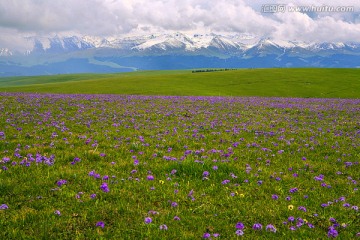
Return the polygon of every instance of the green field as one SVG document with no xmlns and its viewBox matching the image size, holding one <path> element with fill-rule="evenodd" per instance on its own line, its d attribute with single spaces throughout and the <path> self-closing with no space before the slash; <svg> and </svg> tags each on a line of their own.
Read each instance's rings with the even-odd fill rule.
<svg viewBox="0 0 360 240">
<path fill-rule="evenodd" d="M 231 71 L 212 72 L 206 73 L 194 73 L 190 70 L 174 71 L 144 71 L 114 74 L 87 74 L 26 77 L 0 78 L 0 92 L 27 92 L 50 93 L 82 93 L 152 95 L 202 96 L 255 96 L 278 97 L 353 98 L 360 98 L 360 69 L 322 69 L 308 68 L 306 69 L 242 69 Z"/>
</svg>

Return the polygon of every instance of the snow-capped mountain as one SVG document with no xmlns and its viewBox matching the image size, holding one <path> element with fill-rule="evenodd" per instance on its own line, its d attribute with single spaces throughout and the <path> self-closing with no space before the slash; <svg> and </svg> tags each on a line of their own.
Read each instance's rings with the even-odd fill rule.
<svg viewBox="0 0 360 240">
<path fill-rule="evenodd" d="M 121 50 L 120 53 L 131 53 L 139 55 L 166 54 L 171 54 L 190 55 L 194 54 L 218 56 L 219 53 L 225 56 L 248 56 L 282 55 L 286 53 L 293 55 L 311 55 L 345 53 L 351 54 L 354 53 L 358 54 L 360 48 L 358 43 L 346 44 L 348 43 L 310 43 L 264 39 L 249 35 L 238 35 L 196 34 L 188 35 L 181 33 L 164 33 L 160 34 L 156 34 L 124 37 L 120 38 L 113 37 L 105 38 L 87 36 L 83 37 L 62 37 L 56 36 L 52 38 L 32 38 L 34 48 L 30 51 L 34 54 L 44 53 L 55 54 L 84 51 L 87 50 Z"/>
<path fill-rule="evenodd" d="M 277 40 L 259 37 L 247 34 L 235 34 L 231 35 L 219 34 L 186 34 L 178 32 L 176 33 L 163 33 L 117 37 L 69 36 L 57 36 L 44 38 L 34 37 L 26 39 L 34 46 L 25 53 L 20 53 L 11 49 L 0 48 L 0 75 L 30 75 L 85 72 L 107 72 L 130 71 L 134 69 L 181 69 L 217 67 L 226 68 L 287 67 L 360 67 L 360 43 L 356 42 L 343 43 L 339 42 L 313 42 L 313 43 Z"/>
<path fill-rule="evenodd" d="M 0 48 L 0 56 L 9 57 L 7 56 L 12 56 L 13 54 L 9 49 L 5 48 Z"/>
</svg>

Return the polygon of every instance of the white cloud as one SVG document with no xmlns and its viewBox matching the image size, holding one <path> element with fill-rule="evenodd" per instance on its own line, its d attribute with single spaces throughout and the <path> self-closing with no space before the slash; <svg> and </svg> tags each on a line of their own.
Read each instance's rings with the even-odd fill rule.
<svg viewBox="0 0 360 240">
<path fill-rule="evenodd" d="M 355 6 L 355 12 L 345 13 L 292 13 L 288 12 L 275 14 L 267 14 L 261 13 L 261 5 L 275 3 L 284 4 L 294 4 L 294 1 L 278 0 L 219 0 L 213 1 L 203 0 L 78 0 L 0 0 L 0 47 L 12 46 L 19 41 L 15 41 L 16 37 L 31 35 L 75 34 L 84 35 L 107 36 L 122 35 L 140 28 L 149 31 L 161 31 L 159 30 L 193 32 L 197 31 L 232 32 L 245 32 L 255 34 L 264 37 L 270 37 L 284 40 L 315 41 L 355 41 L 360 39 L 360 1 L 356 0 L 339 1 L 319 0 L 296 0 L 296 6 L 309 5 Z"/>
</svg>

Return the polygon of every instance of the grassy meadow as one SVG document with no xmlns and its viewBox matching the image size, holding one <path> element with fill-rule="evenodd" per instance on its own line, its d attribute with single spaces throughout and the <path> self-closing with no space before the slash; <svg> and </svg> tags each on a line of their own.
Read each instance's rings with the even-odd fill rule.
<svg viewBox="0 0 360 240">
<path fill-rule="evenodd" d="M 360 98 L 360 69 L 321 69 L 309 68 L 307 69 L 243 69 L 228 71 L 194 73 L 190 70 L 174 71 L 144 71 L 114 74 L 93 74 L 59 75 L 52 76 L 0 78 L 0 92 L 27 92 L 48 93 L 95 94 L 163 95 L 184 96 L 253 96 L 276 97 L 351 98 Z"/>
<path fill-rule="evenodd" d="M 108 75 L 61 75 L 57 76 L 4 78 L 0 81 L 0 239 L 317 239 L 355 239 L 360 237 L 360 195 L 359 188 L 360 110 L 358 70 L 352 69 L 251 69 L 224 72 L 194 73 L 187 71 L 140 72 Z"/>
</svg>

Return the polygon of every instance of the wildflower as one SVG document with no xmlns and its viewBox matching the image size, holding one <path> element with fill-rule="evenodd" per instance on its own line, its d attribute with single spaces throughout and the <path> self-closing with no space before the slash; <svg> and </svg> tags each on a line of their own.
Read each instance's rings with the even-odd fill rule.
<svg viewBox="0 0 360 240">
<path fill-rule="evenodd" d="M 309 228 L 314 228 L 314 225 L 310 223 L 307 224 Z"/>
<path fill-rule="evenodd" d="M 234 233 L 238 236 L 241 236 L 245 233 L 240 229 L 239 229 Z"/>
<path fill-rule="evenodd" d="M 214 237 L 216 238 L 220 236 L 220 234 L 218 233 L 214 233 L 213 236 Z"/>
<path fill-rule="evenodd" d="M 287 220 L 290 222 L 292 222 L 296 219 L 292 216 L 291 216 L 287 218 L 289 219 Z"/>
<path fill-rule="evenodd" d="M 239 195 L 242 199 L 245 195 L 241 193 L 240 195 L 239 193 Z"/>
<path fill-rule="evenodd" d="M 148 217 L 147 216 L 144 220 L 145 224 L 150 224 L 152 222 L 152 218 Z"/>
<path fill-rule="evenodd" d="M 203 238 L 205 238 L 206 239 L 211 237 L 211 234 L 206 232 L 206 233 L 203 234 Z"/>
<path fill-rule="evenodd" d="M 148 175 L 147 178 L 147 180 L 152 181 L 154 180 L 154 176 L 150 175 Z"/>
<path fill-rule="evenodd" d="M 203 177 L 207 177 L 211 174 L 207 171 L 204 171 L 203 173 Z"/>
<path fill-rule="evenodd" d="M 218 165 L 217 167 L 216 165 L 211 168 L 214 170 L 218 170 Z"/>
<path fill-rule="evenodd" d="M 261 230 L 262 229 L 262 225 L 259 223 L 255 223 L 252 228 L 255 230 Z"/>
<path fill-rule="evenodd" d="M 292 231 L 295 231 L 296 229 L 296 227 L 295 226 L 291 226 L 288 228 Z"/>
<path fill-rule="evenodd" d="M 288 201 L 292 200 L 291 199 L 290 195 L 289 197 L 288 195 L 285 199 Z"/>
<path fill-rule="evenodd" d="M 103 221 L 100 221 L 96 223 L 96 226 L 99 227 L 104 228 L 105 224 Z"/>
<path fill-rule="evenodd" d="M 0 210 L 4 210 L 9 208 L 8 205 L 4 204 L 3 204 L 1 205 L 0 206 Z"/>
<path fill-rule="evenodd" d="M 173 207 L 177 207 L 178 205 L 178 203 L 174 202 L 172 202 L 171 205 Z"/>
<path fill-rule="evenodd" d="M 305 207 L 304 206 L 300 206 L 299 205 L 298 210 L 305 212 L 307 211 Z"/>
<path fill-rule="evenodd" d="M 291 193 L 294 193 L 298 191 L 298 188 L 292 188 L 288 191 Z"/>
<path fill-rule="evenodd" d="M 292 205 L 288 205 L 288 209 L 291 210 L 293 210 L 294 206 Z"/>
<path fill-rule="evenodd" d="M 235 227 L 236 228 L 242 230 L 243 230 L 245 226 L 244 225 L 242 222 L 238 222 Z"/>
<path fill-rule="evenodd" d="M 164 181 L 163 180 L 159 180 L 160 185 L 161 184 L 164 184 Z"/>
<path fill-rule="evenodd" d="M 276 232 L 276 228 L 271 224 L 270 224 L 266 226 L 266 231 L 275 232 Z"/>
<path fill-rule="evenodd" d="M 160 226 L 160 230 L 168 230 L 168 229 L 167 225 L 163 224 L 161 225 Z"/>
<path fill-rule="evenodd" d="M 100 189 L 104 192 L 109 192 L 110 191 L 106 182 L 105 182 L 101 184 Z"/>
<path fill-rule="evenodd" d="M 182 220 L 177 216 L 174 216 L 173 220 L 178 221 Z"/>
<path fill-rule="evenodd" d="M 339 235 L 338 234 L 337 230 L 331 227 L 330 228 L 327 235 L 329 238 L 335 238 Z"/>
<path fill-rule="evenodd" d="M 91 194 L 90 197 L 91 199 L 95 199 L 96 198 L 96 194 Z"/>
<path fill-rule="evenodd" d="M 272 199 L 277 200 L 278 200 L 279 196 L 278 198 L 278 195 L 274 194 L 272 195 Z"/>
<path fill-rule="evenodd" d="M 67 181 L 62 179 L 58 181 L 57 184 L 59 187 L 67 183 Z"/>
<path fill-rule="evenodd" d="M 59 216 L 61 215 L 60 211 L 59 210 L 55 210 L 54 213 L 55 214 Z"/>
<path fill-rule="evenodd" d="M 222 184 L 225 185 L 229 183 L 231 181 L 229 180 L 225 179 L 227 180 L 222 181 Z"/>
</svg>

